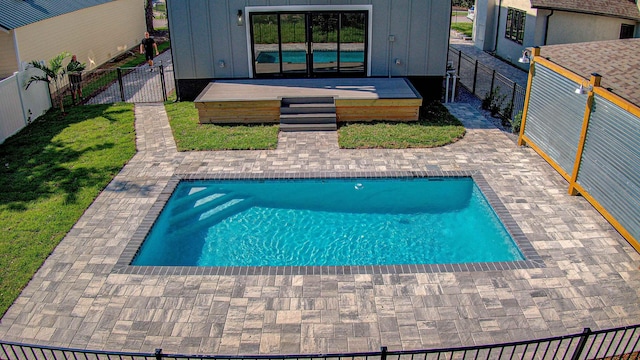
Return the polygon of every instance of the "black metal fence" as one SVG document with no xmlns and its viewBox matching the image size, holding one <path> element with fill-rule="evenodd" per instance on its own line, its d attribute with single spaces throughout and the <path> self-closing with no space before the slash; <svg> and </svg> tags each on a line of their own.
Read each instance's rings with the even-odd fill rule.
<svg viewBox="0 0 640 360">
<path fill-rule="evenodd" d="M 409 360 L 472 359 L 476 360 L 529 359 L 565 359 L 570 360 L 593 359 L 620 360 L 640 359 L 640 324 L 595 332 L 585 327 L 583 333 L 535 340 L 489 345 L 427 350 L 403 351 L 389 351 L 384 347 L 378 352 L 295 355 L 239 355 L 235 356 L 215 355 L 214 356 L 165 354 L 159 348 L 153 353 L 135 353 L 96 351 L 40 346 L 6 342 L 0 341 L 0 358 L 13 360 L 32 359 L 56 360 L 61 359 L 146 359 L 151 360 L 172 359 L 265 360 L 282 360 L 286 359 L 305 360 L 319 359 L 326 360 Z"/>
<path fill-rule="evenodd" d="M 64 93 L 64 105 L 79 104 L 107 104 L 121 102 L 162 102 L 167 100 L 167 81 L 172 81 L 172 78 L 167 79 L 165 67 L 161 64 L 152 68 L 146 67 L 99 69 L 83 73 L 80 80 L 70 81 Z"/>
<path fill-rule="evenodd" d="M 491 111 L 493 115 L 499 115 L 506 119 L 512 120 L 523 111 L 526 92 L 526 89 L 511 80 L 493 69 L 481 63 L 477 60 L 463 53 L 459 50 L 449 47 L 448 54 L 448 60 L 455 70 L 458 77 L 459 85 L 463 86 L 469 91 L 483 101 L 483 108 Z"/>
</svg>

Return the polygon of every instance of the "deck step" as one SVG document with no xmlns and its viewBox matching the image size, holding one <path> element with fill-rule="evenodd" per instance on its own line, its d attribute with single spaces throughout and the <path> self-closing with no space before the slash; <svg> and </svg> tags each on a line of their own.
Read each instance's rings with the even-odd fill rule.
<svg viewBox="0 0 640 360">
<path fill-rule="evenodd" d="M 299 98 L 283 98 L 281 102 L 280 130 L 288 132 L 299 131 L 333 131 L 337 130 L 337 123 L 336 110 L 333 97 L 321 97 Z"/>
<path fill-rule="evenodd" d="M 288 97 L 286 98 L 282 98 L 282 105 L 299 104 L 334 104 L 334 97 Z"/>
<path fill-rule="evenodd" d="M 313 113 L 291 114 L 281 114 L 280 119 L 281 123 L 323 123 L 336 123 L 336 116 L 335 112 L 333 113 Z"/>
<path fill-rule="evenodd" d="M 291 104 L 288 106 L 281 106 L 281 114 L 292 114 L 315 113 L 335 113 L 336 109 L 334 104 Z"/>
<path fill-rule="evenodd" d="M 336 131 L 338 126 L 334 123 L 335 124 L 284 124 L 280 123 L 280 131 L 286 132 L 307 131 Z"/>
</svg>

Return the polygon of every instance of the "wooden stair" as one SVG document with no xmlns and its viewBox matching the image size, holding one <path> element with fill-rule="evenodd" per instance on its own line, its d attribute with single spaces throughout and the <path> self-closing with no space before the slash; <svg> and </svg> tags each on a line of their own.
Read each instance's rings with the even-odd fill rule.
<svg viewBox="0 0 640 360">
<path fill-rule="evenodd" d="M 280 115 L 280 130 L 288 132 L 297 131 L 333 131 L 337 130 L 336 115 L 336 109 L 333 97 L 302 97 L 300 98 L 283 98 L 281 102 Z"/>
</svg>

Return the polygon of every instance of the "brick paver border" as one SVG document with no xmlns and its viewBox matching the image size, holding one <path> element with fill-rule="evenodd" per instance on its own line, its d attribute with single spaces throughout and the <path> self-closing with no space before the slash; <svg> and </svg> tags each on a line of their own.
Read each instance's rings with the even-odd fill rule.
<svg viewBox="0 0 640 360">
<path fill-rule="evenodd" d="M 125 248 L 116 265 L 113 269 L 113 273 L 147 275 L 316 275 L 384 274 L 427 273 L 508 270 L 546 267 L 541 258 L 486 180 L 478 171 L 395 171 L 393 172 L 329 173 L 325 172 L 285 173 L 242 174 L 238 173 L 214 174 L 207 175 L 189 174 L 174 175 L 162 191 L 158 198 Z M 316 179 L 398 178 L 438 178 L 471 177 L 483 194 L 520 250 L 526 260 L 512 261 L 451 264 L 422 264 L 351 266 L 258 266 L 235 267 L 167 266 L 135 266 L 131 264 L 151 229 L 178 185 L 182 181 L 209 180 L 257 180 Z"/>
</svg>

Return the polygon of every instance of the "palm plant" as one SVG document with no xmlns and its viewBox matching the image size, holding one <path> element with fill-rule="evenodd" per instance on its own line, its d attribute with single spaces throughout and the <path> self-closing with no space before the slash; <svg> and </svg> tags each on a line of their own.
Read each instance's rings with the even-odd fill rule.
<svg viewBox="0 0 640 360">
<path fill-rule="evenodd" d="M 34 75 L 29 78 L 24 89 L 28 89 L 32 83 L 42 81 L 47 83 L 50 85 L 53 81 L 55 88 L 55 92 L 59 100 L 61 112 L 64 113 L 63 99 L 60 90 L 60 85 L 59 83 L 66 73 L 66 68 L 62 64 L 65 59 L 71 55 L 69 52 L 63 52 L 48 61 L 48 65 L 43 64 L 35 60 L 30 62 L 31 66 L 42 71 L 45 75 Z"/>
</svg>

